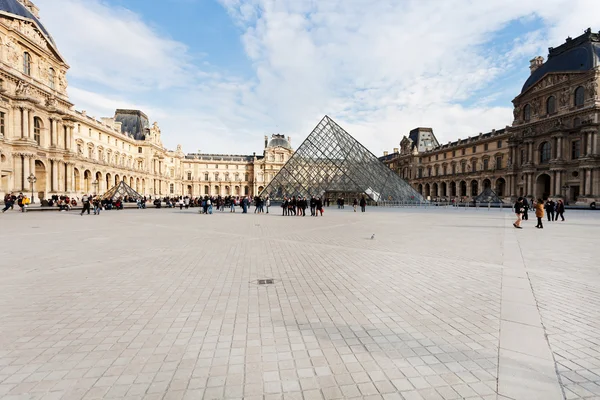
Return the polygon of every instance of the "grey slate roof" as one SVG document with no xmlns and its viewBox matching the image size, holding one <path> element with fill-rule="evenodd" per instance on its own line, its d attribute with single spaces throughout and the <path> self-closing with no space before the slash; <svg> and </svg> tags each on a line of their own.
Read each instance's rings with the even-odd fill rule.
<svg viewBox="0 0 600 400">
<path fill-rule="evenodd" d="M 145 136 L 146 132 L 149 128 L 149 121 L 147 116 L 140 110 L 128 110 L 118 109 L 115 113 L 115 121 L 122 123 L 121 130 L 122 133 L 136 140 L 145 140 Z"/>
<path fill-rule="evenodd" d="M 526 91 L 548 73 L 557 72 L 581 72 L 591 70 L 600 65 L 600 33 L 593 33 L 589 28 L 584 34 L 574 39 L 568 38 L 566 42 L 557 48 L 549 48 L 548 60 L 532 73 L 523 86 L 521 93 Z"/>
<path fill-rule="evenodd" d="M 26 18 L 33 20 L 48 39 L 54 44 L 52 37 L 43 25 L 26 7 L 16 0 L 0 0 L 0 11 L 3 11 Z"/>
</svg>

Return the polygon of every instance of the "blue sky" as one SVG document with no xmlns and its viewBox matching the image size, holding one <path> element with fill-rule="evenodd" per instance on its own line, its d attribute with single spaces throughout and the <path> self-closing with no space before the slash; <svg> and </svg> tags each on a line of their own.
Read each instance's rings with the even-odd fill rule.
<svg viewBox="0 0 600 400">
<path fill-rule="evenodd" d="M 441 143 L 512 124 L 512 102 L 529 73 L 529 60 L 537 55 L 547 56 L 547 47 L 560 45 L 567 36 L 578 36 L 585 28 L 600 29 L 600 2 L 593 0 L 452 0 L 426 2 L 414 0 L 175 0 L 36 0 L 41 16 L 71 68 L 68 74 L 70 98 L 77 108 L 97 117 L 113 115 L 115 108 L 140 108 L 161 125 L 163 142 L 168 149 L 182 143 L 185 152 L 247 153 L 262 152 L 263 136 L 278 132 L 292 137 L 292 146 L 298 146 L 324 114 L 328 114 L 376 154 L 397 147 L 404 134 L 416 126 L 431 126 Z"/>
</svg>

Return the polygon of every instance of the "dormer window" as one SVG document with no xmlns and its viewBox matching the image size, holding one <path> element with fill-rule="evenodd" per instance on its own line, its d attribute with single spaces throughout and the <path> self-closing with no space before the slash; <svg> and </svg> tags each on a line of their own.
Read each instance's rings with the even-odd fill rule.
<svg viewBox="0 0 600 400">
<path fill-rule="evenodd" d="M 23 72 L 24 74 L 29 75 L 31 74 L 31 57 L 29 53 L 28 52 L 24 52 L 23 57 Z"/>
<path fill-rule="evenodd" d="M 547 114 L 552 114 L 556 112 L 556 100 L 554 96 L 550 96 L 547 100 L 546 107 Z"/>
<path fill-rule="evenodd" d="M 574 96 L 574 102 L 575 106 L 583 106 L 585 98 L 584 99 L 585 92 L 583 87 L 582 86 L 578 86 L 580 87 L 576 88 Z"/>
<path fill-rule="evenodd" d="M 51 89 L 55 89 L 55 71 L 53 68 L 49 68 L 48 73 L 49 71 L 48 78 L 48 84 Z"/>
</svg>

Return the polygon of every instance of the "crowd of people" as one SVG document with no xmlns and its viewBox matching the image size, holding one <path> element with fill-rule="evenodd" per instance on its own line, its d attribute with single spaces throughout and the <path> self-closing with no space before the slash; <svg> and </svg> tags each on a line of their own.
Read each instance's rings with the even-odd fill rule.
<svg viewBox="0 0 600 400">
<path fill-rule="evenodd" d="M 529 218 L 528 214 L 530 210 L 535 210 L 535 215 L 537 219 L 537 223 L 536 228 L 543 229 L 543 219 L 545 215 L 548 221 L 557 221 L 560 216 L 561 221 L 565 221 L 564 215 L 565 207 L 563 200 L 559 198 L 556 202 L 549 198 L 545 202 L 539 198 L 535 202 L 533 198 L 529 201 L 526 197 L 519 197 L 514 206 L 514 211 L 517 217 L 517 218 L 513 225 L 516 229 L 522 229 L 522 221 L 527 221 Z"/>
</svg>

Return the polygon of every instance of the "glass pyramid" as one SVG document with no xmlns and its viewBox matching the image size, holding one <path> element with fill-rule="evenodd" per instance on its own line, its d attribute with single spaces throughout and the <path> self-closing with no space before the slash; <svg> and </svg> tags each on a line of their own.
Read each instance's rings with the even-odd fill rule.
<svg viewBox="0 0 600 400">
<path fill-rule="evenodd" d="M 325 196 L 331 198 L 340 197 L 353 199 L 362 196 L 375 202 L 424 202 L 423 197 L 393 171 L 387 167 L 373 154 L 330 118 L 325 116 L 263 191 L 260 196 L 268 196 L 273 200 L 279 200 L 284 197 L 299 196 L 310 198 L 311 196 L 320 197 Z"/>
<path fill-rule="evenodd" d="M 486 187 L 478 196 L 474 198 L 474 201 L 478 203 L 488 203 L 497 204 L 502 203 L 502 201 L 497 195 L 490 187 Z"/>
<path fill-rule="evenodd" d="M 124 199 L 125 195 L 129 198 L 136 199 L 140 199 L 143 197 L 123 181 L 121 182 L 107 191 L 104 195 L 100 196 L 102 200 L 115 200 L 119 198 Z"/>
</svg>

